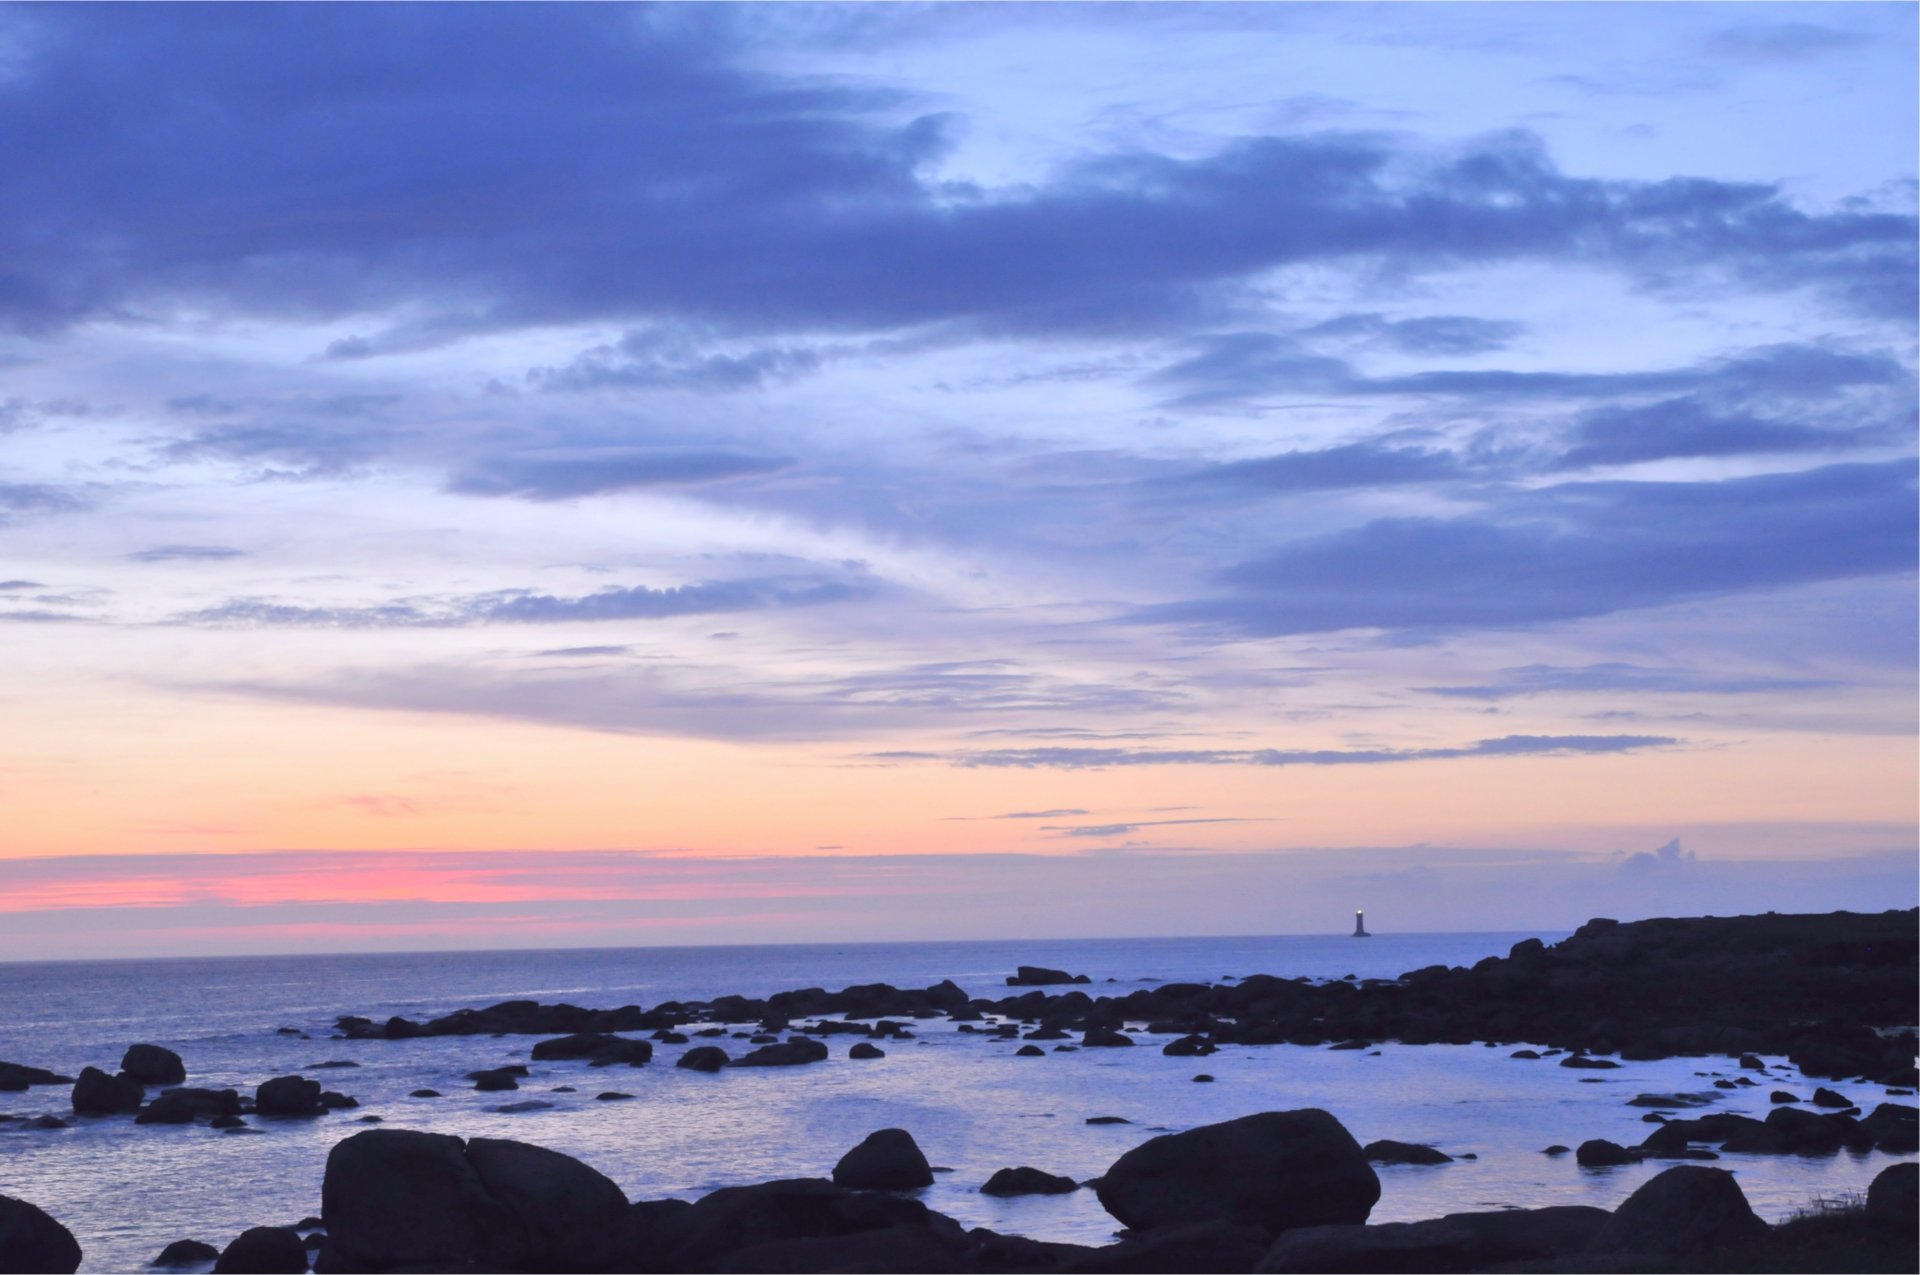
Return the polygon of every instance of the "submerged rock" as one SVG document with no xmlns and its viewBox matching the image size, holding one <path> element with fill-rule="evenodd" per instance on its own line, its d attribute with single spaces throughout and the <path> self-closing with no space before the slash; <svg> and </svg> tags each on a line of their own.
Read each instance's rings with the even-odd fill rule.
<svg viewBox="0 0 1920 1275">
<path fill-rule="evenodd" d="M 641 1066 L 650 1061 L 653 1053 L 651 1042 L 598 1033 L 582 1033 L 537 1043 L 532 1048 L 531 1057 L 536 1060 L 585 1060 L 595 1067 L 615 1065 Z"/>
<path fill-rule="evenodd" d="M 979 1190 L 983 1194 L 1006 1197 L 1034 1194 L 1063 1194 L 1078 1190 L 1079 1184 L 1069 1177 L 1052 1174 L 1027 1166 L 998 1169 Z"/>
<path fill-rule="evenodd" d="M 1384 1164 L 1434 1165 L 1451 1162 L 1454 1158 L 1429 1146 L 1382 1139 L 1366 1144 L 1364 1152 L 1369 1163 Z"/>
<path fill-rule="evenodd" d="M 730 1063 L 730 1067 L 789 1066 L 810 1064 L 829 1058 L 829 1049 L 823 1042 L 803 1037 L 793 1037 L 787 1041 L 763 1046 Z"/>
</svg>

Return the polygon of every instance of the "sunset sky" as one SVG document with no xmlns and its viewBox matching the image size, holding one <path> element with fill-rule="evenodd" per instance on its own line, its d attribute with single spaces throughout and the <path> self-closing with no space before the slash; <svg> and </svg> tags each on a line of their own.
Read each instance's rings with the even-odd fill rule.
<svg viewBox="0 0 1920 1275">
<path fill-rule="evenodd" d="M 1913 906 L 1916 895 L 1916 25 L 1912 4 L 1359 5 L 7 6 L 0 18 L 0 959 L 159 953 L 1326 931 L 1361 906 L 1385 930 L 1563 928 L 1594 915 Z"/>
</svg>

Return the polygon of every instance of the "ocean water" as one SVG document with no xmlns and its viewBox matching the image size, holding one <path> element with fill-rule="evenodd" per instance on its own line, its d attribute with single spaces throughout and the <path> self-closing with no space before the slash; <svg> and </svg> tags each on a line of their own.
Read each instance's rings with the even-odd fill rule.
<svg viewBox="0 0 1920 1275">
<path fill-rule="evenodd" d="M 1092 976 L 1091 994 L 1120 994 L 1160 981 L 1217 981 L 1226 976 L 1390 977 L 1431 963 L 1470 964 L 1532 934 L 1261 937 L 575 950 L 0 964 L 0 1058 L 75 1074 L 88 1063 L 113 1070 L 128 1043 L 151 1040 L 181 1054 L 192 1086 L 250 1088 L 268 1077 L 302 1071 L 359 1100 L 361 1108 L 309 1121 L 253 1120 L 261 1136 L 233 1136 L 197 1126 L 134 1126 L 129 1116 L 78 1120 L 70 1129 L 39 1131 L 0 1121 L 0 1192 L 33 1201 L 67 1224 L 84 1247 L 83 1271 L 140 1270 L 171 1240 L 192 1237 L 220 1246 L 245 1228 L 318 1214 L 326 1152 L 371 1113 L 393 1126 L 531 1141 L 580 1157 L 615 1179 L 631 1198 L 693 1197 L 723 1186 L 794 1176 L 826 1176 L 843 1152 L 878 1127 L 906 1127 L 942 1172 L 921 1198 L 964 1223 L 1056 1241 L 1109 1243 L 1116 1225 L 1091 1192 L 1000 1200 L 977 1193 L 994 1169 L 1024 1164 L 1085 1180 L 1147 1137 L 1260 1111 L 1317 1105 L 1334 1113 L 1363 1142 L 1388 1136 L 1479 1157 L 1434 1167 L 1384 1167 L 1375 1221 L 1411 1220 L 1457 1210 L 1581 1203 L 1612 1207 L 1662 1164 L 1585 1170 L 1540 1148 L 1598 1137 L 1634 1144 L 1649 1131 L 1627 1100 L 1640 1093 L 1710 1092 L 1715 1108 L 1764 1117 L 1773 1085 L 1714 1091 L 1712 1079 L 1736 1074 L 1729 1059 L 1670 1059 L 1590 1073 L 1508 1058 L 1508 1048 L 1381 1045 L 1378 1054 L 1287 1046 L 1229 1047 L 1208 1058 L 1165 1058 L 1152 1036 L 1136 1047 L 1015 1058 L 1013 1044 L 961 1033 L 943 1019 L 916 1022 L 917 1040 L 882 1042 L 887 1058 L 857 1063 L 844 1057 L 853 1037 L 830 1037 L 831 1060 L 816 1066 L 693 1073 L 671 1065 L 685 1046 L 658 1046 L 650 1066 L 595 1069 L 579 1062 L 536 1063 L 517 1093 L 475 1093 L 464 1072 L 523 1061 L 538 1037 L 329 1040 L 337 1015 L 426 1017 L 515 997 L 602 1007 L 878 982 L 916 988 L 950 977 L 976 996 L 1001 996 L 1016 964 L 1056 966 Z M 1896 1156 L 1845 1152 L 1829 1157 L 1724 1156 L 1759 1213 L 1777 1221 L 1816 1197 L 1858 1192 Z M 65 1086 L 0 1095 L 0 1113 L 72 1115 Z M 549 1111 L 501 1115 L 492 1108 L 532 1098 L 555 1103 Z M 1839 1087 L 1868 1110 L 1884 1094 L 1872 1086 Z M 1813 1087 L 1788 1070 L 1778 1083 L 1807 1096 Z M 596 1102 L 601 1090 L 629 1092 L 634 1101 Z M 1087 1125 L 1095 1115 L 1121 1115 L 1130 1124 Z M 311 1071 L 327 1060 L 355 1061 L 356 1068 Z M 421 1087 L 440 1089 L 440 1100 L 407 1097 Z"/>
</svg>

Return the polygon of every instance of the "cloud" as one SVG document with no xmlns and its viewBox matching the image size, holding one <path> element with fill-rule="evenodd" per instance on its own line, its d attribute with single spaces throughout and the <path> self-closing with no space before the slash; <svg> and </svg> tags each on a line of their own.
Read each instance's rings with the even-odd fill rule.
<svg viewBox="0 0 1920 1275">
<path fill-rule="evenodd" d="M 1730 677 L 1681 668 L 1648 667 L 1619 662 L 1606 662 L 1577 667 L 1565 667 L 1539 664 L 1502 669 L 1496 682 L 1477 685 L 1433 686 L 1416 688 L 1427 693 L 1456 698 L 1490 701 L 1555 693 L 1747 694 L 1824 689 L 1837 683 L 1821 679 L 1764 677 Z"/>
<path fill-rule="evenodd" d="M 1152 487 L 1197 487 L 1219 492 L 1234 490 L 1249 494 L 1289 494 L 1443 481 L 1461 477 L 1468 471 L 1452 453 L 1442 450 L 1364 442 L 1311 451 L 1294 451 L 1206 466 L 1175 477 L 1149 480 Z"/>
<path fill-rule="evenodd" d="M 1311 750 L 1248 749 L 1183 749 L 1046 747 L 938 752 L 899 750 L 867 754 L 871 760 L 890 762 L 937 761 L 968 768 L 1087 769 L 1120 766 L 1259 766 L 1266 767 L 1367 765 L 1483 757 L 1619 753 L 1680 744 L 1674 737 L 1630 735 L 1573 736 L 1512 735 L 1455 747 L 1399 749 L 1333 749 Z"/>
<path fill-rule="evenodd" d="M 561 500 L 619 491 L 710 483 L 777 472 L 792 463 L 779 458 L 712 450 L 606 449 L 574 455 L 522 454 L 490 458 L 451 479 L 448 489 L 465 495 L 508 496 L 541 501 Z"/>
<path fill-rule="evenodd" d="M 1680 839 L 1676 837 L 1651 852 L 1637 852 L 1625 858 L 1620 865 L 1622 871 L 1635 874 L 1679 870 L 1695 863 L 1698 857 L 1692 852 L 1683 850 Z"/>
<path fill-rule="evenodd" d="M 0 176 L 0 253 L 12 271 L 0 291 L 0 323 L 44 333 L 90 318 L 193 306 L 303 319 L 407 313 L 398 332 L 353 338 L 346 354 L 505 328 L 585 321 L 694 323 L 741 335 L 937 327 L 983 333 L 1148 331 L 1241 308 L 1256 280 L 1285 265 L 1392 261 L 1403 275 L 1491 262 L 1573 259 L 1650 283 L 1689 277 L 1749 288 L 1815 288 L 1855 308 L 1900 319 L 1913 315 L 1914 220 L 1906 215 L 1799 207 L 1777 185 L 1680 177 L 1657 183 L 1566 175 L 1533 136 L 1512 132 L 1439 149 L 1388 135 L 1331 133 L 1240 137 L 1207 154 L 1101 153 L 1007 190 L 959 186 L 939 174 L 955 125 L 893 91 L 756 70 L 729 28 L 611 7 L 531 13 L 491 6 L 306 11 L 158 5 L 134 15 L 75 7 L 35 11 L 0 91 L 0 132 L 25 138 Z M 781 374 L 781 356 L 772 355 L 715 377 Z"/>
<path fill-rule="evenodd" d="M 87 509 L 94 503 L 91 488 L 34 483 L 0 483 L 0 526 L 7 525 L 17 515 L 69 513 Z"/>
<path fill-rule="evenodd" d="M 704 349 L 687 335 L 663 329 L 646 329 L 627 332 L 617 343 L 593 348 L 563 366 L 534 369 L 528 379 L 549 391 L 582 391 L 606 389 L 679 389 L 708 392 L 742 391 L 760 388 L 769 383 L 792 379 L 819 369 L 824 357 L 819 350 L 805 347 L 759 347 L 736 352 L 716 352 Z"/>
<path fill-rule="evenodd" d="M 1756 415 L 1719 413 L 1696 398 L 1677 398 L 1639 406 L 1610 406 L 1582 413 L 1569 437 L 1570 446 L 1551 465 L 1562 470 L 1673 458 L 1835 452 L 1892 440 L 1888 433 L 1766 419 Z"/>
<path fill-rule="evenodd" d="M 126 555 L 132 560 L 143 563 L 155 563 L 175 561 L 219 561 L 245 556 L 247 551 L 231 547 L 184 545 L 162 545 Z"/>
<path fill-rule="evenodd" d="M 1516 322 L 1455 315 L 1429 316 L 1397 320 L 1375 313 L 1356 313 L 1321 322 L 1300 332 L 1303 337 L 1332 337 L 1357 338 L 1382 345 L 1406 354 L 1441 356 L 1461 356 L 1488 353 L 1504 349 L 1527 330 L 1525 325 Z"/>
<path fill-rule="evenodd" d="M 0 592 L 11 592 L 29 589 L 37 589 L 48 587 L 40 582 L 22 579 L 0 580 Z"/>
<path fill-rule="evenodd" d="M 1390 518 L 1294 543 L 1222 572 L 1228 592 L 1215 597 L 1142 608 L 1132 614 L 1137 622 L 1203 624 L 1238 632 L 1272 635 L 1352 629 L 1460 629 L 1517 626 L 1590 617 L 1690 599 L 1820 581 L 1912 570 L 1920 559 L 1913 516 L 1915 464 L 1904 460 L 1705 482 L 1585 482 L 1503 493 L 1482 513 L 1451 518 Z"/>
<path fill-rule="evenodd" d="M 801 577 L 770 577 L 697 583 L 660 588 L 647 586 L 611 587 L 586 595 L 564 597 L 527 590 L 510 590 L 453 598 L 355 606 L 310 606 L 244 598 L 176 615 L 173 623 L 209 627 L 311 627 L 345 629 L 404 628 L 442 628 L 489 624 L 662 619 L 684 616 L 830 604 L 869 596 L 872 587 L 851 580 Z"/>
<path fill-rule="evenodd" d="M 1869 36 L 1832 27 L 1803 22 L 1751 23 L 1722 30 L 1705 41 L 1705 47 L 1710 53 L 1738 60 L 1759 61 L 1805 61 L 1871 43 Z"/>
<path fill-rule="evenodd" d="M 533 658 L 570 658 L 617 657 L 631 653 L 632 648 L 624 645 L 591 645 L 549 649 L 529 653 Z"/>
<path fill-rule="evenodd" d="M 1079 839 L 1100 839 L 1133 834 L 1143 829 L 1176 826 L 1261 822 L 1265 820 L 1231 817 L 1212 817 L 1159 820 L 1149 820 L 1095 825 L 1043 826 L 1042 830 L 1055 833 L 1063 837 Z"/>
</svg>

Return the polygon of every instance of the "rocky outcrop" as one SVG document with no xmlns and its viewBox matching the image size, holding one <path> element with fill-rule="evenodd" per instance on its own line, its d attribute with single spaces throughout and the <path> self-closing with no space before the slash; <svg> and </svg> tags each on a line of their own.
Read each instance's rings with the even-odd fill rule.
<svg viewBox="0 0 1920 1275">
<path fill-rule="evenodd" d="M 1272 1240 L 1270 1234 L 1261 1227 L 1211 1219 L 1165 1227 L 1125 1238 L 1118 1244 L 1084 1251 L 1063 1261 L 1055 1270 L 1082 1275 L 1120 1275 L 1127 1272 L 1143 1275 L 1214 1275 L 1219 1272 L 1250 1271 Z"/>
<path fill-rule="evenodd" d="M 75 1078 L 47 1070 L 9 1062 L 0 1062 L 0 1092 L 21 1092 L 35 1085 L 58 1085 L 75 1083 Z"/>
<path fill-rule="evenodd" d="M 1102 1205 L 1127 1227 L 1142 1230 L 1206 1220 L 1257 1226 L 1274 1233 L 1298 1226 L 1364 1222 L 1380 1193 L 1379 1181 L 1358 1143 L 1333 1116 L 1316 1108 L 1259 1114 L 1152 1139 L 1124 1154 L 1094 1186 Z"/>
<path fill-rule="evenodd" d="M 696 1046 L 685 1053 L 676 1062 L 676 1067 L 703 1072 L 715 1072 L 729 1064 L 729 1057 L 724 1050 L 716 1046 Z"/>
<path fill-rule="evenodd" d="M 216 1261 L 220 1255 L 220 1251 L 211 1245 L 193 1239 L 183 1239 L 170 1242 L 150 1264 L 156 1268 L 167 1269 Z"/>
<path fill-rule="evenodd" d="M 979 1190 L 984 1194 L 1003 1197 L 1037 1194 L 1067 1194 L 1079 1189 L 1079 1184 L 1072 1178 L 1048 1173 L 1031 1167 L 1023 1166 L 998 1169 Z"/>
<path fill-rule="evenodd" d="M 803 1065 L 823 1061 L 829 1057 L 829 1049 L 824 1043 L 804 1037 L 792 1037 L 787 1041 L 763 1046 L 730 1063 L 731 1067 L 755 1067 Z"/>
<path fill-rule="evenodd" d="M 1920 1164 L 1910 1161 L 1892 1165 L 1880 1172 L 1871 1182 L 1866 1199 L 1866 1214 L 1875 1222 L 1899 1234 L 1912 1237 L 1920 1223 Z"/>
<path fill-rule="evenodd" d="M 328 1110 L 321 1100 L 323 1091 L 319 1082 L 295 1075 L 271 1078 L 257 1086 L 255 1097 L 255 1109 L 260 1116 L 293 1118 L 316 1117 Z"/>
<path fill-rule="evenodd" d="M 1300 1272 L 1421 1272 L 1540 1267 L 1567 1261 L 1584 1252 L 1609 1215 L 1605 1210 L 1584 1206 L 1559 1206 L 1540 1209 L 1451 1214 L 1441 1218 L 1416 1222 L 1358 1226 L 1325 1226 L 1294 1229 L 1280 1235 L 1254 1270 L 1274 1274 Z"/>
<path fill-rule="evenodd" d="M 1575 1153 L 1577 1162 L 1584 1167 L 1607 1167 L 1638 1163 L 1643 1157 L 1643 1152 L 1634 1148 L 1629 1148 L 1605 1139 L 1591 1139 L 1581 1143 Z"/>
<path fill-rule="evenodd" d="M 215 1090 L 195 1088 L 174 1088 L 163 1091 L 136 1116 L 136 1124 L 187 1124 L 203 1117 L 211 1121 L 223 1117 L 238 1117 L 243 1109 L 238 1092 L 232 1089 Z"/>
<path fill-rule="evenodd" d="M 89 1066 L 83 1069 L 72 1090 L 71 1103 L 75 1114 L 85 1116 L 99 1116 L 137 1112 L 144 1100 L 144 1089 L 137 1081 L 109 1074 L 97 1068 Z"/>
<path fill-rule="evenodd" d="M 1723 1252 L 1766 1239 L 1769 1227 L 1755 1215 L 1731 1172 L 1692 1164 L 1668 1168 L 1637 1188 L 1595 1233 L 1587 1248 L 1591 1253 L 1656 1253 L 1667 1255 Z"/>
<path fill-rule="evenodd" d="M 585 1060 L 595 1067 L 616 1065 L 641 1066 L 650 1061 L 653 1053 L 653 1044 L 644 1040 L 634 1040 L 601 1033 L 583 1033 L 537 1043 L 532 1048 L 531 1057 L 536 1060 Z"/>
<path fill-rule="evenodd" d="M 903 1267 L 887 1259 L 874 1264 L 823 1261 L 819 1250 L 794 1253 L 793 1246 L 820 1240 L 845 1241 L 865 1233 L 901 1230 L 920 1233 L 915 1240 L 930 1240 L 936 1248 L 958 1253 L 966 1240 L 959 1225 L 908 1197 L 850 1190 L 820 1179 L 793 1179 L 719 1190 L 699 1199 L 664 1226 L 671 1247 L 653 1252 L 650 1265 L 642 1265 L 648 1255 L 628 1251 L 634 1268 L 660 1271 L 743 1270 L 921 1270 L 925 1253 Z M 864 1242 L 890 1244 L 892 1239 Z"/>
<path fill-rule="evenodd" d="M 1454 1158 L 1429 1146 L 1382 1139 L 1367 1144 L 1363 1149 L 1368 1162 L 1376 1164 L 1434 1165 L 1452 1162 Z"/>
<path fill-rule="evenodd" d="M 932 1186 L 934 1180 L 929 1163 L 910 1134 L 905 1129 L 889 1128 L 874 1132 L 843 1156 L 832 1171 L 834 1185 L 852 1189 L 911 1190 Z"/>
<path fill-rule="evenodd" d="M 121 1073 L 143 1085 L 159 1086 L 183 1084 L 186 1078 L 185 1065 L 177 1053 L 157 1045 L 141 1043 L 130 1046 L 125 1053 L 121 1062 Z"/>
<path fill-rule="evenodd" d="M 1059 969 L 1022 965 L 1017 967 L 1016 973 L 1006 979 L 1007 986 L 1041 986 L 1071 984 L 1088 984 L 1091 980 L 1086 974 L 1074 975 Z"/>
<path fill-rule="evenodd" d="M 9 1196 L 0 1195 L 0 1275 L 69 1275 L 77 1269 L 82 1257 L 82 1250 L 70 1231 L 35 1205 Z"/>
<path fill-rule="evenodd" d="M 304 1275 L 308 1268 L 307 1253 L 300 1237 L 293 1229 L 281 1227 L 255 1227 L 242 1232 L 219 1255 L 213 1268 L 214 1275 Z"/>
<path fill-rule="evenodd" d="M 533 1269 L 564 1271 L 600 1271 L 615 1264 L 618 1241 L 629 1203 L 613 1181 L 582 1162 L 555 1151 L 515 1141 L 475 1138 L 466 1143 L 466 1161 L 478 1176 L 485 1190 L 522 1228 Z"/>
</svg>

